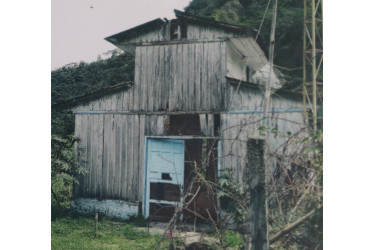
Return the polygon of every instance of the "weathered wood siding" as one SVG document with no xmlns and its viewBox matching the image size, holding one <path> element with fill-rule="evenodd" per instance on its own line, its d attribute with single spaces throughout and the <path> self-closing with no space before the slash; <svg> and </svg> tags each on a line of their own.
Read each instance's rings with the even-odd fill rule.
<svg viewBox="0 0 374 250">
<path fill-rule="evenodd" d="M 76 114 L 76 128 L 75 133 L 81 140 L 77 147 L 84 149 L 83 159 L 89 171 L 87 175 L 81 179 L 81 184 L 76 189 L 78 197 L 93 197 L 128 200 L 133 201 L 141 201 L 143 192 L 144 160 L 144 141 L 145 135 L 163 134 L 163 126 L 159 127 L 157 125 L 159 119 L 163 123 L 163 116 L 151 115 L 153 116 L 135 115 L 109 114 Z"/>
<path fill-rule="evenodd" d="M 169 25 L 164 24 L 166 25 L 159 26 L 159 27 L 149 31 L 140 33 L 141 32 L 137 33 L 136 37 L 132 37 L 125 39 L 121 40 L 120 46 L 123 44 L 138 44 L 156 42 L 165 41 L 170 40 L 170 30 Z"/>
<path fill-rule="evenodd" d="M 228 169 L 233 168 L 237 181 L 241 181 L 244 174 L 244 170 L 247 166 L 247 142 L 249 138 L 252 138 L 260 135 L 259 127 L 263 126 L 263 103 L 264 99 L 261 91 L 247 88 L 240 88 L 237 93 L 237 88 L 230 86 L 230 92 L 233 96 L 232 100 L 231 113 L 221 114 L 222 146 L 221 165 L 221 169 Z M 306 135 L 303 122 L 303 115 L 301 111 L 296 111 L 302 109 L 302 103 L 300 100 L 276 96 L 272 96 L 270 110 L 271 114 L 271 118 L 267 127 L 271 129 L 276 129 L 279 133 L 271 133 L 269 140 L 270 152 L 282 152 L 284 143 L 289 139 L 287 132 L 289 132 L 293 135 L 298 133 L 300 138 Z M 276 160 L 271 157 L 270 172 L 275 169 Z M 246 110 L 251 112 L 243 114 L 234 113 L 239 110 Z M 293 151 L 298 150 L 298 145 L 297 144 L 292 148 L 287 149 Z"/>
<path fill-rule="evenodd" d="M 139 110 L 154 111 L 158 110 L 183 111 L 210 110 L 221 110 L 224 106 L 223 92 L 225 91 L 224 77 L 226 69 L 225 66 L 225 50 L 226 46 L 225 42 L 209 42 L 205 43 L 196 43 L 176 44 L 160 46 L 141 46 L 137 47 L 137 60 L 135 72 L 135 82 L 141 84 L 135 84 L 134 91 L 133 110 Z"/>
<path fill-rule="evenodd" d="M 247 35 L 245 34 L 240 32 L 230 31 L 227 30 L 219 27 L 204 25 L 193 23 L 189 23 L 187 27 L 187 39 L 192 40 L 200 40 L 204 39 L 209 40 L 226 38 L 231 37 L 243 37 Z"/>
<path fill-rule="evenodd" d="M 88 110 L 137 111 L 141 110 L 146 111 L 158 111 L 162 110 L 177 111 L 194 111 L 217 110 L 224 110 L 228 104 L 225 93 L 228 87 L 225 79 L 226 71 L 226 41 L 216 42 L 186 43 L 165 45 L 137 46 L 136 50 L 135 71 L 135 84 L 131 89 L 98 99 L 87 104 L 77 106 L 74 110 Z"/>
<path fill-rule="evenodd" d="M 199 111 L 200 127 L 203 135 L 214 136 L 214 116 L 211 111 L 221 111 L 220 121 L 222 149 L 221 168 L 234 168 L 237 181 L 241 179 L 247 163 L 247 139 L 260 134 L 259 128 L 262 124 L 263 93 L 259 89 L 229 85 L 225 77 L 227 72 L 226 61 L 227 43 L 223 41 L 160 45 L 145 45 L 136 47 L 135 85 L 130 88 L 75 107 L 76 115 L 76 134 L 81 140 L 78 146 L 85 149 L 84 159 L 90 173 L 81 180 L 81 185 L 75 189 L 77 197 L 95 197 L 136 201 L 143 201 L 145 135 L 167 135 L 163 128 L 168 114 L 152 114 L 152 112 L 172 111 L 177 112 L 190 112 Z M 271 134 L 270 143 L 272 150 L 282 149 L 281 145 L 287 140 L 286 132 L 297 133 L 303 128 L 302 112 L 274 112 L 269 127 L 279 129 L 279 134 Z M 294 109 L 302 107 L 302 101 L 273 95 L 270 110 Z M 131 110 L 131 114 L 120 113 Z M 276 163 L 272 158 L 272 169 Z M 148 114 L 139 114 L 144 110 Z M 248 113 L 241 113 L 237 111 L 245 111 Z M 258 111 L 252 113 L 246 111 Z"/>
</svg>

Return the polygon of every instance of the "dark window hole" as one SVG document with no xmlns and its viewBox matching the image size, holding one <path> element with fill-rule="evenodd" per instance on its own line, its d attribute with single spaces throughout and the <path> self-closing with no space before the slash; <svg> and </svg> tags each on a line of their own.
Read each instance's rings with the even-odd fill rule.
<svg viewBox="0 0 374 250">
<path fill-rule="evenodd" d="M 162 173 L 162 178 L 161 176 L 162 180 L 172 180 L 172 179 L 169 173 Z"/>
</svg>

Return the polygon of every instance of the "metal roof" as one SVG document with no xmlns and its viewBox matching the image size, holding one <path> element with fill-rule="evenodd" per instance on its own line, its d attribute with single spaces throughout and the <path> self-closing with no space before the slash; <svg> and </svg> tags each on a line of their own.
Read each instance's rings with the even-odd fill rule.
<svg viewBox="0 0 374 250">
<path fill-rule="evenodd" d="M 229 38 L 229 42 L 235 50 L 241 57 L 244 62 L 254 71 L 250 78 L 252 82 L 257 84 L 264 85 L 268 82 L 270 76 L 271 83 L 271 87 L 277 89 L 282 86 L 281 82 L 279 78 L 274 70 L 271 71 L 271 74 L 269 74 L 271 69 L 268 61 L 263 51 L 252 37 L 245 37 L 243 38 Z"/>
<path fill-rule="evenodd" d="M 246 58 L 247 60 L 246 61 L 251 68 L 256 71 L 258 71 L 268 64 L 268 61 L 264 53 L 259 46 L 252 37 L 246 37 L 244 38 L 229 38 L 229 41 L 237 52 L 241 55 L 242 58 Z"/>
</svg>

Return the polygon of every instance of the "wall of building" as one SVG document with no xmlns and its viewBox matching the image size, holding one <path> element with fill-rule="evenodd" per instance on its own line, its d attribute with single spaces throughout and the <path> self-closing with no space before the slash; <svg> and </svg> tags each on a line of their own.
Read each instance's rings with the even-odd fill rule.
<svg viewBox="0 0 374 250">
<path fill-rule="evenodd" d="M 80 185 L 75 186 L 75 197 L 88 198 L 116 199 L 134 202 L 143 202 L 145 164 L 144 160 L 146 136 L 157 136 L 168 135 L 167 128 L 170 114 L 199 114 L 201 136 L 214 136 L 215 121 L 213 113 L 220 115 L 221 143 L 220 168 L 234 168 L 237 181 L 241 178 L 246 167 L 247 139 L 260 134 L 259 128 L 262 124 L 263 93 L 257 88 L 248 88 L 243 85 L 239 88 L 228 83 L 225 77 L 227 73 L 227 40 L 214 41 L 173 43 L 168 45 L 145 45 L 136 47 L 135 83 L 130 89 L 106 96 L 88 103 L 76 106 L 73 110 L 76 114 L 75 133 L 81 140 L 76 147 L 84 149 L 83 158 L 90 173 L 80 180 Z M 271 102 L 272 117 L 268 126 L 278 129 L 281 133 L 271 134 L 270 143 L 274 150 L 282 150 L 281 145 L 288 139 L 287 132 L 298 133 L 302 128 L 303 119 L 300 110 L 303 104 L 300 100 L 274 95 Z M 275 167 L 275 159 L 272 159 L 271 169 Z M 222 38 L 217 35 L 209 38 Z"/>
<path fill-rule="evenodd" d="M 302 102 L 298 97 L 294 98 L 282 96 L 274 94 L 271 99 L 270 104 L 270 118 L 263 122 L 263 108 L 264 100 L 263 93 L 259 89 L 244 87 L 230 86 L 230 92 L 233 96 L 230 111 L 221 115 L 221 128 L 222 132 L 221 137 L 222 146 L 221 157 L 221 169 L 234 169 L 235 176 L 239 182 L 244 174 L 244 170 L 247 166 L 247 144 L 248 139 L 261 135 L 260 127 L 264 126 L 271 131 L 269 140 L 270 150 L 273 154 L 274 152 L 282 154 L 295 152 L 300 149 L 301 144 L 296 142 L 284 152 L 284 145 L 290 139 L 290 135 L 303 139 L 308 134 L 303 123 Z M 269 172 L 270 175 L 276 166 L 276 158 L 270 158 L 271 162 Z"/>
<path fill-rule="evenodd" d="M 123 91 L 77 107 L 73 110 L 86 110 L 137 111 L 141 110 L 146 111 L 191 111 L 224 110 L 227 105 L 226 62 L 226 41 L 214 42 L 184 43 L 164 45 L 137 46 L 136 51 L 134 87 L 127 91 Z"/>
<path fill-rule="evenodd" d="M 170 115 L 186 112 L 172 112 L 162 111 L 153 114 L 150 112 L 146 114 L 113 112 L 102 113 L 88 110 L 89 111 L 77 111 L 75 133 L 81 140 L 77 146 L 86 150 L 83 154 L 85 163 L 90 173 L 80 180 L 81 184 L 75 188 L 75 196 L 78 197 L 116 199 L 132 201 L 143 201 L 144 174 L 145 166 L 144 160 L 145 136 L 168 136 L 169 132 Z M 200 136 L 207 136 L 212 137 L 216 134 L 214 130 L 219 126 L 221 131 L 221 168 L 235 168 L 236 178 L 240 179 L 246 166 L 247 142 L 248 138 L 260 135 L 260 127 L 264 125 L 262 120 L 263 96 L 259 89 L 233 86 L 228 84 L 228 93 L 232 96 L 229 110 L 220 113 L 219 124 L 215 124 L 214 114 L 201 112 L 198 114 L 201 132 Z M 272 118 L 267 126 L 280 132 L 271 134 L 270 143 L 272 150 L 280 152 L 283 150 L 282 145 L 289 139 L 288 132 L 295 134 L 303 130 L 302 102 L 296 99 L 273 96 L 270 107 Z M 271 169 L 275 169 L 275 160 L 273 160 Z"/>
<path fill-rule="evenodd" d="M 247 36 L 247 35 L 241 32 L 229 31 L 225 29 L 218 27 L 193 23 L 188 23 L 187 30 L 187 39 L 192 40 L 199 40 L 203 39 L 207 40 L 220 39 L 231 37 L 240 37 Z"/>
<path fill-rule="evenodd" d="M 122 219 L 128 219 L 129 217 L 138 215 L 138 203 L 134 203 L 118 200 L 104 200 L 84 198 L 74 199 L 71 203 L 71 208 L 75 211 L 82 214 L 89 215 L 93 215 L 96 213 L 110 217 Z"/>
</svg>

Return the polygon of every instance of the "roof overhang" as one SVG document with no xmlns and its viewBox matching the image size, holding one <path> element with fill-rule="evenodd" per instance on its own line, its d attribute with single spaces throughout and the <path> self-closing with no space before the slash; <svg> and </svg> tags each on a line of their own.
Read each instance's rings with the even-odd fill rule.
<svg viewBox="0 0 374 250">
<path fill-rule="evenodd" d="M 189 15 L 183 12 L 178 10 L 174 10 L 175 14 L 178 19 L 187 21 L 188 22 L 193 22 L 205 25 L 215 26 L 218 27 L 228 30 L 238 32 L 251 34 L 255 30 L 249 28 L 231 24 L 217 21 L 210 19 L 195 16 Z"/>
<path fill-rule="evenodd" d="M 118 33 L 105 38 L 104 39 L 109 42 L 117 46 L 125 39 L 132 38 L 138 36 L 140 32 L 141 33 L 149 31 L 159 27 L 162 27 L 165 23 L 162 19 L 158 18 L 153 20 L 124 31 Z"/>
</svg>

